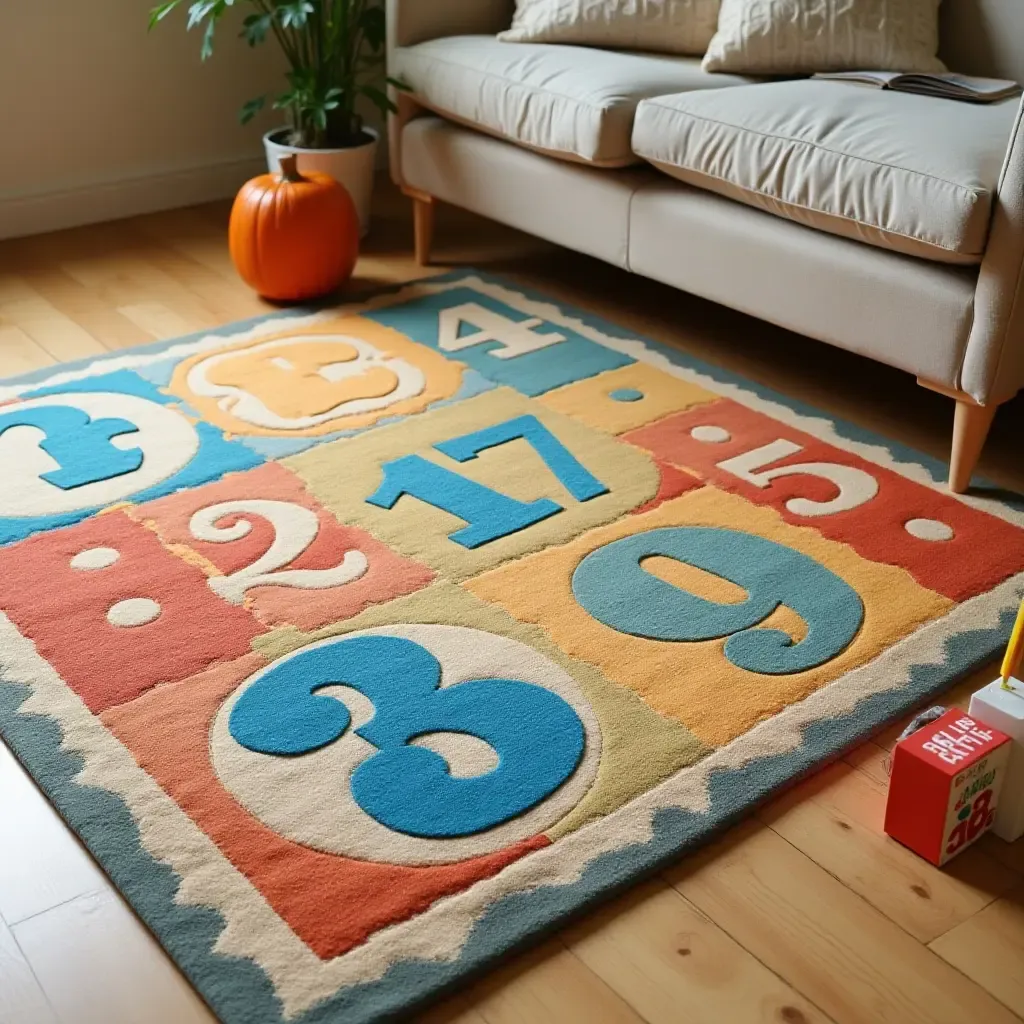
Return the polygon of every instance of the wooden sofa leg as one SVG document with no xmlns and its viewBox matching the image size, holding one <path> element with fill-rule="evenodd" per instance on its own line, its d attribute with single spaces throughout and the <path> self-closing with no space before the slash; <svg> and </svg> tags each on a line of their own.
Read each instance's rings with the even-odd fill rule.
<svg viewBox="0 0 1024 1024">
<path fill-rule="evenodd" d="M 957 400 L 955 411 L 949 481 L 949 488 L 954 493 L 962 494 L 967 490 L 994 418 L 998 404 L 982 406 L 970 401 Z"/>
<path fill-rule="evenodd" d="M 956 402 L 949 479 L 947 483 L 951 492 L 961 494 L 966 492 L 985 443 L 996 412 L 1000 403 L 981 405 L 967 393 L 918 377 L 918 384 L 928 389 L 951 398 Z"/>
<path fill-rule="evenodd" d="M 407 188 L 402 190 L 413 200 L 414 234 L 414 248 L 416 261 L 421 266 L 429 266 L 434 230 L 436 202 L 434 197 L 415 189 Z"/>
</svg>

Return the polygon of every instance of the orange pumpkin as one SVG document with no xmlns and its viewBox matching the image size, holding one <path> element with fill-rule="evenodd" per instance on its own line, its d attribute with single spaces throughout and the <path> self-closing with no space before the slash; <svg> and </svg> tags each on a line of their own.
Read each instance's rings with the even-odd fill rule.
<svg viewBox="0 0 1024 1024">
<path fill-rule="evenodd" d="M 279 301 L 298 301 L 326 294 L 345 282 L 351 275 L 358 257 L 359 227 L 357 212 L 348 191 L 333 178 L 320 172 L 298 173 L 294 154 L 281 159 L 281 173 L 256 176 L 242 187 L 233 203 L 229 226 L 229 247 L 238 274 L 263 297 Z"/>
</svg>

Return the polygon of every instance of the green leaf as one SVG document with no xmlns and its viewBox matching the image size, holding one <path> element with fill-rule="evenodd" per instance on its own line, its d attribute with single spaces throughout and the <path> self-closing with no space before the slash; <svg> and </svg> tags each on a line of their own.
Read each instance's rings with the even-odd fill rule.
<svg viewBox="0 0 1024 1024">
<path fill-rule="evenodd" d="M 263 109 L 267 97 L 263 95 L 247 101 L 242 107 L 239 114 L 239 119 L 241 124 L 246 124 L 250 121 Z"/>
<path fill-rule="evenodd" d="M 272 26 L 273 14 L 252 14 L 245 18 L 240 36 L 246 40 L 251 47 L 263 42 Z"/>
<path fill-rule="evenodd" d="M 208 23 L 202 41 L 200 53 L 201 59 L 204 61 L 210 58 L 213 53 L 213 45 L 216 20 L 212 17 Z"/>
<path fill-rule="evenodd" d="M 168 0 L 168 2 L 162 3 L 150 10 L 149 19 L 149 28 L 150 30 L 179 6 L 182 0 Z"/>
<path fill-rule="evenodd" d="M 387 113 L 397 113 L 397 107 L 387 95 L 387 94 L 375 86 L 370 84 L 365 84 L 361 86 L 359 91 L 371 101 L 382 114 Z"/>
<path fill-rule="evenodd" d="M 207 16 L 212 14 L 216 17 L 218 7 L 223 7 L 223 0 L 196 0 L 189 8 L 186 28 L 190 30 L 202 22 Z"/>
<path fill-rule="evenodd" d="M 282 4 L 278 6 L 279 15 L 282 27 L 298 30 L 305 26 L 309 15 L 315 12 L 313 4 L 307 0 L 296 0 L 296 2 Z"/>
<path fill-rule="evenodd" d="M 385 80 L 387 84 L 401 91 L 408 92 L 412 92 L 412 87 L 407 83 L 402 80 L 387 76 Z"/>
</svg>

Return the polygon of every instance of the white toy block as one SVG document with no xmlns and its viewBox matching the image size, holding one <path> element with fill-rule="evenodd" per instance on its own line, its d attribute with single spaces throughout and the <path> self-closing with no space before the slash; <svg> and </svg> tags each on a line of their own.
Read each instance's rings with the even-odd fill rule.
<svg viewBox="0 0 1024 1024">
<path fill-rule="evenodd" d="M 971 699 L 969 714 L 980 721 L 1010 736 L 1012 741 L 1007 773 L 998 803 L 993 830 L 1001 839 L 1012 842 L 1024 835 L 1024 682 L 1013 677 L 1010 681 L 1010 689 L 1004 688 L 1000 680 L 996 680 L 974 694 Z"/>
</svg>

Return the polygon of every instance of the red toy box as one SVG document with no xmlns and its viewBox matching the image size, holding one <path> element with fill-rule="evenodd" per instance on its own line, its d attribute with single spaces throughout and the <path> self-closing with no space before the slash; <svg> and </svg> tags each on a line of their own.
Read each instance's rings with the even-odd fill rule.
<svg viewBox="0 0 1024 1024">
<path fill-rule="evenodd" d="M 991 827 L 999 794 L 1006 773 L 1010 747 L 1009 737 L 954 708 L 899 742 L 894 749 L 884 828 L 886 833 L 939 867 L 972 843 Z"/>
</svg>

